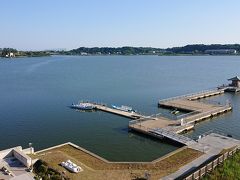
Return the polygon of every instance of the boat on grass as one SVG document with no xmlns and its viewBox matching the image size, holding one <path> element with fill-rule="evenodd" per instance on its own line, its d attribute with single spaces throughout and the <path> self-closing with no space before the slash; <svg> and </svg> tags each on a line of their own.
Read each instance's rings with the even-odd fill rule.
<svg viewBox="0 0 240 180">
<path fill-rule="evenodd" d="M 69 160 L 65 161 L 67 162 L 61 162 L 61 166 L 62 166 L 72 172 L 77 173 L 83 170 L 82 169 L 80 166 L 79 166 L 75 164 Z"/>
</svg>

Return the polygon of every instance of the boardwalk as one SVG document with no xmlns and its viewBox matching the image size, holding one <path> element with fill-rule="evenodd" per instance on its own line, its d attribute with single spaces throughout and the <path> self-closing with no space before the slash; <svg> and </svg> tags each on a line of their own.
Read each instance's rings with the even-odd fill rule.
<svg viewBox="0 0 240 180">
<path fill-rule="evenodd" d="M 194 94 L 187 97 L 189 101 L 190 100 L 195 100 L 205 98 L 212 96 L 214 96 L 219 95 L 224 93 L 225 89 L 223 88 L 219 89 L 217 89 L 209 90 L 207 91 Z"/>
<path fill-rule="evenodd" d="M 132 119 L 136 119 L 144 117 L 144 116 L 135 112 L 128 112 L 112 108 L 108 107 L 105 105 L 93 103 L 89 103 L 93 106 L 98 110 L 99 110 L 110 113 L 118 115 Z"/>
<path fill-rule="evenodd" d="M 231 105 L 227 104 L 225 106 L 221 106 L 219 107 L 213 108 L 207 111 L 204 111 L 200 113 L 184 118 L 183 119 L 184 123 L 188 123 L 186 124 L 192 123 L 196 123 L 205 119 L 213 117 L 227 112 L 232 110 L 232 109 Z"/>
<path fill-rule="evenodd" d="M 160 107 L 170 108 L 182 110 L 189 112 L 195 111 L 197 112 L 201 112 L 208 111 L 210 109 L 219 107 L 219 105 L 207 104 L 202 102 L 189 100 L 186 98 L 182 98 L 184 99 L 176 99 L 171 101 L 161 102 L 159 104 Z"/>
<path fill-rule="evenodd" d="M 173 97 L 165 99 L 160 100 L 159 103 L 162 102 L 171 101 L 177 99 L 182 99 L 195 100 L 204 98 L 212 96 L 214 96 L 218 95 L 223 94 L 226 88 L 222 88 L 218 89 L 214 88 L 215 89 L 200 91 L 202 92 L 193 93 L 180 96 Z"/>
<path fill-rule="evenodd" d="M 184 179 L 185 178 L 181 177 L 195 169 L 210 159 L 219 155 L 219 153 L 225 150 L 225 151 L 229 149 L 235 148 L 239 148 L 240 146 L 240 141 L 226 136 L 214 133 L 211 133 L 199 139 L 197 143 L 191 144 L 188 147 L 196 150 L 204 152 L 204 154 L 198 158 L 184 166 L 183 166 L 175 172 L 161 179 L 164 180 Z"/>
<path fill-rule="evenodd" d="M 177 142 L 181 143 L 185 145 L 190 145 L 196 143 L 195 141 L 190 138 L 186 137 L 187 136 L 180 135 L 176 133 L 169 131 L 166 130 L 161 128 L 155 128 L 149 131 L 149 132 L 155 135 L 161 137 L 159 138 L 164 137 L 165 137 Z"/>
<path fill-rule="evenodd" d="M 198 101 L 199 99 L 224 93 L 224 89 L 214 89 L 216 90 L 203 91 L 198 93 L 170 98 L 164 100 L 160 100 L 158 104 L 161 108 L 162 107 L 173 109 L 183 110 L 189 113 L 181 116 L 180 120 L 173 120 L 163 117 L 159 116 L 155 118 L 144 118 L 144 117 L 129 123 L 129 128 L 139 132 L 154 136 L 159 138 L 164 137 L 168 138 L 183 144 L 188 145 L 188 141 L 184 141 L 185 137 L 183 135 L 179 136 L 176 134 L 182 132 L 187 131 L 193 128 L 195 123 L 227 112 L 233 109 L 230 104 L 223 105 L 217 104 L 209 104 L 202 102 Z M 189 139 L 188 140 L 192 143 L 193 142 Z"/>
<path fill-rule="evenodd" d="M 172 120 L 162 116 L 145 116 L 131 111 L 131 112 L 115 109 L 102 104 L 92 103 L 88 103 L 95 107 L 95 109 L 114 114 L 129 118 L 135 120 L 129 121 L 129 129 L 135 130 L 145 134 L 152 135 L 159 138 L 164 137 L 180 143 L 186 145 L 193 143 L 194 142 L 190 139 L 178 134 L 189 130 L 194 128 L 194 124 L 200 121 L 226 112 L 231 110 L 233 108 L 228 104 L 224 105 L 216 104 L 207 104 L 196 100 L 224 93 L 224 89 L 217 89 L 213 90 L 203 91 L 202 92 L 171 98 L 159 101 L 159 106 L 167 108 L 171 108 L 191 112 L 186 115 L 182 116 L 180 120 Z"/>
<path fill-rule="evenodd" d="M 197 101 L 198 99 L 205 98 L 211 96 L 222 94 L 225 91 L 222 89 L 218 90 L 217 88 L 216 90 L 212 90 L 200 93 L 193 94 L 191 95 L 174 98 L 170 99 L 164 100 L 159 101 L 159 105 L 160 107 L 171 108 L 182 110 L 189 112 L 191 112 L 190 115 L 185 117 L 181 118 L 183 122 L 188 124 L 191 123 L 195 123 L 197 122 L 226 112 L 232 110 L 232 108 L 230 104 L 223 105 L 217 104 L 208 104 L 203 102 Z"/>
</svg>

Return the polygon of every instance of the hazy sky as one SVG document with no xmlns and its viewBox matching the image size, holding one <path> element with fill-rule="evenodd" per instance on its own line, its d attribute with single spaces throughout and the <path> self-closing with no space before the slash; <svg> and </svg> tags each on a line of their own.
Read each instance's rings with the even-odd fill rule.
<svg viewBox="0 0 240 180">
<path fill-rule="evenodd" d="M 205 44 L 218 43 L 240 43 L 240 0 L 37 0 L 0 0 L 0 47 L 13 47 L 19 49 L 42 50 L 42 49 L 65 48 L 69 49 L 84 46 L 90 47 L 97 46 L 112 46 L 116 47 L 123 46 L 141 46 L 164 47 L 180 46 L 188 44 L 205 43 Z"/>
</svg>

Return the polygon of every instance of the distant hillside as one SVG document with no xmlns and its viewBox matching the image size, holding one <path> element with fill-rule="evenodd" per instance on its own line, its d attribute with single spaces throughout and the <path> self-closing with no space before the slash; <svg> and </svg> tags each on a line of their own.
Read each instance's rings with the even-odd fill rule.
<svg viewBox="0 0 240 180">
<path fill-rule="evenodd" d="M 0 57 L 34 57 L 49 56 L 50 54 L 49 52 L 45 51 L 19 51 L 15 49 L 11 48 L 0 48 Z"/>
<path fill-rule="evenodd" d="M 152 54 L 158 54 L 163 52 L 164 50 L 159 48 L 143 47 L 120 47 L 116 48 L 110 47 L 97 47 L 91 48 L 81 47 L 77 49 L 70 50 L 69 53 L 74 55 L 75 54 L 88 55 L 86 54 L 97 55 L 142 55 L 147 54 L 145 55 Z"/>
<path fill-rule="evenodd" d="M 178 54 L 194 54 L 198 53 L 201 54 L 205 54 L 207 50 L 221 50 L 232 49 L 237 51 L 240 52 L 240 45 L 238 44 L 229 44 L 225 45 L 217 44 L 208 45 L 200 44 L 196 44 L 194 45 L 188 45 L 181 47 L 179 47 L 167 48 L 166 51 Z"/>
<path fill-rule="evenodd" d="M 122 47 L 92 47 L 94 48 L 82 47 L 78 48 L 67 51 L 60 50 L 50 51 L 18 51 L 15 49 L 10 48 L 6 48 L 0 49 L 0 57 L 5 57 L 13 55 L 14 57 L 25 56 L 31 57 L 36 56 L 62 55 L 174 55 L 229 55 L 240 55 L 240 44 L 224 44 L 226 45 L 218 44 L 205 45 L 203 44 L 194 44 L 192 45 L 188 45 L 181 47 L 176 47 L 164 49 L 163 48 L 143 47 L 132 47 L 128 46 Z"/>
<path fill-rule="evenodd" d="M 225 45 L 217 44 L 208 45 L 200 44 L 197 44 L 193 45 L 188 45 L 181 47 L 176 47 L 164 49 L 160 48 L 144 47 L 120 47 L 116 48 L 112 47 L 96 47 L 92 48 L 82 47 L 68 51 L 63 52 L 64 54 L 75 55 L 176 55 L 187 54 L 191 55 L 218 54 L 236 54 L 240 52 L 240 45 L 238 44 L 229 44 Z"/>
</svg>

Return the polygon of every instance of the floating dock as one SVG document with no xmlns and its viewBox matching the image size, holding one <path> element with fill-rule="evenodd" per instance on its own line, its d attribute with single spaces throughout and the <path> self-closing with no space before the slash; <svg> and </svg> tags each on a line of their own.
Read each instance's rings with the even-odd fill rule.
<svg viewBox="0 0 240 180">
<path fill-rule="evenodd" d="M 189 101 L 190 100 L 196 100 L 209 97 L 218 95 L 223 94 L 225 89 L 223 88 L 221 89 L 216 89 L 204 91 L 196 94 L 191 95 L 187 97 Z"/>
<path fill-rule="evenodd" d="M 232 110 L 231 104 L 220 105 L 222 104 L 210 104 L 198 101 L 196 101 L 200 99 L 218 95 L 223 94 L 225 91 L 224 87 L 220 89 L 214 89 L 188 95 L 180 96 L 166 99 L 158 101 L 158 106 L 161 107 L 180 110 L 187 112 L 189 112 L 185 115 L 181 115 L 179 120 L 172 120 L 164 117 L 148 118 L 143 117 L 133 121 L 129 121 L 129 129 L 152 136 L 158 138 L 163 139 L 161 138 L 166 138 L 185 145 L 189 145 L 193 143 L 193 140 L 184 136 L 179 134 L 188 131 L 194 128 L 194 125 L 200 121 L 225 113 Z"/>
<path fill-rule="evenodd" d="M 229 87 L 224 90 L 227 92 L 236 92 L 234 93 L 240 92 L 240 88 L 233 87 Z"/>
<path fill-rule="evenodd" d="M 119 110 L 117 109 L 111 108 L 103 104 L 92 103 L 88 103 L 90 104 L 97 110 L 98 110 L 114 114 L 122 116 L 127 118 L 134 119 L 138 119 L 144 117 L 144 116 L 135 112 L 131 111 L 131 112 Z"/>
<path fill-rule="evenodd" d="M 194 140 L 183 135 L 177 133 L 173 131 L 163 128 L 147 128 L 138 124 L 132 124 L 128 126 L 130 129 L 140 133 L 144 134 L 160 139 L 164 139 L 166 138 L 171 140 L 172 141 L 179 143 L 183 145 L 189 145 L 197 142 Z M 185 126 L 184 130 L 186 128 Z"/>
<path fill-rule="evenodd" d="M 218 104 L 210 104 L 198 101 L 200 99 L 212 96 L 223 94 L 226 89 L 222 88 L 218 89 L 204 91 L 197 93 L 181 96 L 166 99 L 158 101 L 158 106 L 166 108 L 181 110 L 188 112 L 187 114 L 182 115 L 178 117 L 178 120 L 174 120 L 161 116 L 162 115 L 146 116 L 142 115 L 133 111 L 130 112 L 112 108 L 107 106 L 104 104 L 93 103 L 87 102 L 90 104 L 97 110 L 103 111 L 121 116 L 132 119 L 129 123 L 129 129 L 161 139 L 166 138 L 182 144 L 187 145 L 191 144 L 195 141 L 180 134 L 188 131 L 194 128 L 194 125 L 200 121 L 225 113 L 232 110 L 231 104 L 222 105 Z"/>
<path fill-rule="evenodd" d="M 180 134 L 188 131 L 194 128 L 195 124 L 208 118 L 214 117 L 232 110 L 231 104 L 220 105 L 222 104 L 212 104 L 199 101 L 201 99 L 222 94 L 230 88 L 224 85 L 223 86 L 213 89 L 191 94 L 160 100 L 157 106 L 171 109 L 180 110 L 187 112 L 187 114 L 181 115 L 177 117 L 178 121 L 161 116 L 156 115 L 152 116 L 145 116 L 140 114 L 133 111 L 126 111 L 112 108 L 107 106 L 103 104 L 93 103 L 88 103 L 92 105 L 95 109 L 129 118 L 134 120 L 129 122 L 129 129 L 161 139 L 166 138 L 185 145 L 189 145 L 195 142 L 195 141 Z M 240 83 L 240 79 L 235 77 L 233 80 L 237 79 L 237 83 L 232 83 L 232 85 L 238 85 L 234 88 L 239 90 Z"/>
</svg>

